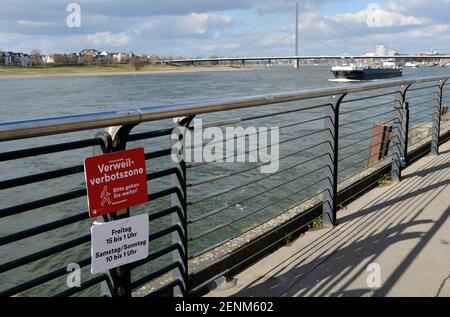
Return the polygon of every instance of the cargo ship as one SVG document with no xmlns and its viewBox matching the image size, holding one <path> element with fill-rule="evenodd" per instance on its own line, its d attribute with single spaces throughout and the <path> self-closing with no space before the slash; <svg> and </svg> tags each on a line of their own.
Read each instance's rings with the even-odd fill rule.
<svg viewBox="0 0 450 317">
<path fill-rule="evenodd" d="M 380 79 L 402 76 L 402 68 L 395 65 L 396 62 L 388 61 L 383 63 L 383 65 L 379 67 L 360 66 L 353 64 L 340 66 L 336 66 L 332 67 L 331 71 L 334 75 L 335 81 L 358 81 Z"/>
</svg>

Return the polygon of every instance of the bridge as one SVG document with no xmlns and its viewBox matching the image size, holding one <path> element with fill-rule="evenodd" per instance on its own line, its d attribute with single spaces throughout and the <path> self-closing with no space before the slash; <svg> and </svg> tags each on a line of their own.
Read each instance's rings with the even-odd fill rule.
<svg viewBox="0 0 450 317">
<path fill-rule="evenodd" d="M 175 63 L 185 63 L 208 62 L 220 62 L 243 61 L 264 61 L 271 60 L 269 61 L 278 60 L 323 60 L 356 59 L 404 59 L 421 60 L 438 59 L 436 60 L 445 59 L 450 59 L 450 55 L 426 55 L 422 56 L 416 55 L 392 55 L 380 56 L 358 55 L 313 55 L 309 56 L 275 56 L 231 57 L 198 58 L 174 59 L 167 59 L 162 62 L 166 64 Z"/>
<path fill-rule="evenodd" d="M 0 202 L 1 233 L 0 296 L 107 296 L 120 297 L 141 296 L 260 295 L 295 296 L 318 295 L 448 295 L 448 215 L 450 203 L 448 186 L 450 123 L 448 108 L 450 95 L 449 76 L 391 80 L 337 87 L 304 90 L 266 95 L 143 107 L 124 111 L 113 111 L 0 123 L 0 164 L 3 172 L 0 181 Z M 94 274 L 90 274 L 91 256 L 91 220 L 87 210 L 83 160 L 94 154 L 110 153 L 143 146 L 147 165 L 148 199 L 146 203 L 98 217 L 96 221 L 109 222 L 144 214 L 149 220 L 149 255 L 144 259 Z M 196 128 L 196 119 L 203 119 L 202 132 L 222 131 L 229 127 L 249 128 L 246 133 L 229 137 L 226 141 L 246 140 L 262 133 L 253 127 L 271 127 L 269 131 L 280 131 L 272 143 L 258 143 L 256 148 L 237 149 L 210 160 L 190 162 L 186 157 L 189 151 L 219 143 L 210 136 L 200 142 L 188 138 L 189 132 Z M 268 149 L 279 150 L 277 171 L 265 174 L 259 171 L 269 162 L 223 162 L 227 158 L 235 158 Z M 81 284 L 75 288 L 67 284 L 68 267 L 76 266 L 81 270 Z M 367 268 L 376 273 L 377 264 L 381 270 L 381 284 L 377 286 L 377 277 L 368 285 L 363 277 Z M 175 148 L 181 160 L 172 160 Z"/>
<path fill-rule="evenodd" d="M 422 55 L 398 54 L 384 55 L 380 54 L 372 55 L 341 55 L 319 55 L 303 56 L 299 54 L 300 37 L 299 32 L 300 21 L 299 10 L 299 3 L 297 2 L 292 6 L 288 6 L 286 10 L 271 17 L 259 23 L 248 31 L 246 31 L 231 39 L 231 43 L 236 40 L 252 31 L 260 28 L 273 20 L 284 16 L 292 11 L 295 13 L 294 34 L 295 39 L 293 51 L 295 55 L 277 56 L 236 56 L 220 57 L 198 58 L 188 58 L 166 59 L 160 61 L 164 64 L 172 65 L 181 64 L 188 64 L 193 65 L 196 63 L 226 63 L 239 62 L 243 65 L 247 62 L 268 62 L 269 64 L 273 61 L 294 61 L 297 68 L 301 60 L 318 61 L 326 60 L 331 61 L 367 60 L 388 59 L 393 59 L 404 62 L 411 61 L 435 61 L 439 62 L 445 60 L 450 59 L 450 54 L 435 53 Z M 350 27 L 332 20 L 327 20 L 335 26 L 346 31 L 349 36 L 364 36 Z M 258 40 L 267 37 L 271 32 L 266 33 L 268 34 L 263 35 L 239 45 L 240 49 L 254 43 Z M 339 39 L 348 44 L 349 48 L 360 47 L 344 37 Z M 385 46 L 375 40 L 365 38 L 375 44 Z M 228 55 L 235 55 L 238 51 L 231 53 L 225 53 Z M 302 36 L 308 37 L 306 34 Z M 236 55 L 243 55 L 241 53 Z"/>
<path fill-rule="evenodd" d="M 357 55 L 352 56 L 350 55 L 328 55 L 330 56 L 322 55 L 313 55 L 309 56 L 266 56 L 232 57 L 197 58 L 175 59 L 167 59 L 162 61 L 163 64 L 173 65 L 174 64 L 188 64 L 193 65 L 197 63 L 216 63 L 214 64 L 225 63 L 239 62 L 243 65 L 247 62 L 266 62 L 270 64 L 273 61 L 294 61 L 298 64 L 301 60 L 314 61 L 322 61 L 326 60 L 339 62 L 340 61 L 348 62 L 354 60 L 381 60 L 392 59 L 405 62 L 408 61 L 433 61 L 450 60 L 450 55 L 428 55 L 424 56 L 412 55 L 395 55 L 379 56 Z"/>
</svg>

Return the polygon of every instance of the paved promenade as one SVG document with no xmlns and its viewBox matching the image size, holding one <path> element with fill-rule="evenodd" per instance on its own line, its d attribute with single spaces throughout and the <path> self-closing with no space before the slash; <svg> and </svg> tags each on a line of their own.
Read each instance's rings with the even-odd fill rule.
<svg viewBox="0 0 450 317">
<path fill-rule="evenodd" d="M 327 228 L 308 232 L 291 244 L 281 248 L 239 274 L 236 278 L 208 294 L 208 296 L 445 296 L 450 297 L 450 141 L 441 146 L 441 154 L 437 156 L 427 156 L 405 169 L 402 182 L 376 188 L 338 212 L 338 226 L 332 229 Z"/>
</svg>

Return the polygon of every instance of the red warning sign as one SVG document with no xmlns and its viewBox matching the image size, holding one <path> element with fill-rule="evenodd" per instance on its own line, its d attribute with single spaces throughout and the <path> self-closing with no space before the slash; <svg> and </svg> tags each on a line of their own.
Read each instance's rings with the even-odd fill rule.
<svg viewBox="0 0 450 317">
<path fill-rule="evenodd" d="M 143 147 L 86 158 L 84 161 L 85 175 L 87 189 L 87 193 L 89 214 L 91 218 L 96 217 L 112 212 L 146 202 L 148 198 L 145 160 Z"/>
</svg>

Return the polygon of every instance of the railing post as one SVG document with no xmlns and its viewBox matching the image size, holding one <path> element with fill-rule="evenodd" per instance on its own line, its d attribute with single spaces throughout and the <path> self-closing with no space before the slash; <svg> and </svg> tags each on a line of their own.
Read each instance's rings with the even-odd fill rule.
<svg viewBox="0 0 450 317">
<path fill-rule="evenodd" d="M 328 149 L 327 177 L 325 180 L 325 190 L 323 198 L 323 217 L 322 221 L 324 226 L 332 227 L 336 225 L 337 201 L 338 166 L 339 134 L 339 110 L 341 102 L 346 95 L 346 94 L 335 96 L 332 97 L 332 101 L 329 106 L 325 108 L 326 112 L 324 116 L 326 116 L 324 128 L 329 130 L 328 137 L 329 144 Z"/>
<path fill-rule="evenodd" d="M 175 270 L 173 274 L 173 280 L 180 280 L 181 286 L 176 286 L 173 290 L 173 297 L 182 297 L 187 296 L 189 291 L 188 282 L 188 274 L 187 219 L 186 167 L 185 156 L 186 134 L 187 128 L 193 117 L 185 117 L 183 118 L 174 118 L 174 127 L 171 136 L 171 146 L 172 150 L 171 159 L 171 166 L 177 169 L 177 172 L 171 176 L 171 183 L 172 187 L 177 187 L 177 193 L 171 195 L 171 207 L 177 207 L 178 212 L 172 214 L 172 225 L 181 225 L 180 230 L 172 234 L 172 243 L 180 245 L 181 249 L 173 251 L 172 256 L 174 263 L 181 263 L 181 268 Z"/>
<path fill-rule="evenodd" d="M 403 167 L 406 166 L 407 149 L 408 143 L 408 133 L 407 129 L 409 129 L 409 106 L 406 100 L 406 93 L 410 85 L 402 85 L 400 89 L 397 93 L 395 98 L 395 118 L 393 126 L 393 135 L 392 144 L 394 145 L 392 159 L 391 179 L 394 181 L 401 181 L 401 172 Z"/>
<path fill-rule="evenodd" d="M 442 111 L 442 101 L 443 87 L 446 81 L 447 80 L 440 80 L 436 90 L 436 97 L 433 114 L 432 121 L 432 128 L 431 153 L 433 155 L 439 155 L 440 135 L 440 130 Z"/>
<path fill-rule="evenodd" d="M 105 140 L 102 149 L 104 153 L 109 152 L 114 152 L 124 150 L 126 149 L 126 141 L 131 129 L 136 125 L 125 125 L 121 126 L 111 127 L 105 129 L 99 136 Z M 113 297 L 132 297 L 131 280 L 131 272 L 128 265 L 123 265 L 110 270 L 108 274 L 112 284 L 111 295 Z M 106 222 L 130 217 L 129 207 L 128 209 L 119 210 L 114 213 L 102 216 Z"/>
<path fill-rule="evenodd" d="M 409 136 L 410 116 L 409 102 L 406 101 L 404 104 L 405 117 L 404 132 L 405 135 L 404 140 L 404 165 L 406 166 L 408 163 L 408 154 Z"/>
</svg>

